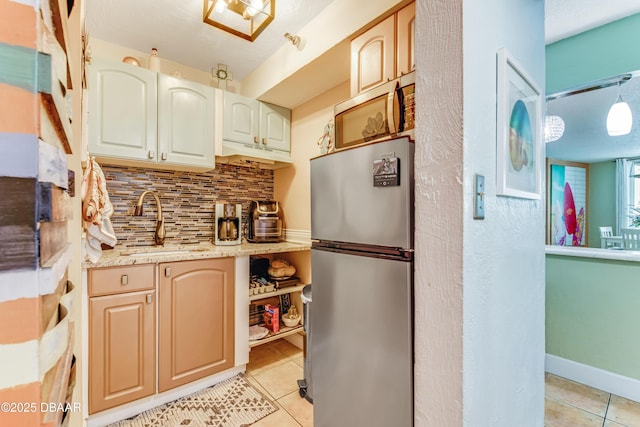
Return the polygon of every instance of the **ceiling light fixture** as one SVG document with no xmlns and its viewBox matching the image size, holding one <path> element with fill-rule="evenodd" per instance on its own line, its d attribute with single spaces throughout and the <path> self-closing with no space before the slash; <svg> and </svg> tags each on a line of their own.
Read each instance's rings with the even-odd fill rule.
<svg viewBox="0 0 640 427">
<path fill-rule="evenodd" d="M 553 142 L 559 139 L 563 136 L 565 128 L 565 123 L 563 119 L 559 116 L 555 115 L 545 116 L 544 137 L 545 143 Z"/>
<path fill-rule="evenodd" d="M 243 39 L 253 42 L 272 21 L 275 17 L 275 0 L 204 0 L 203 17 L 203 22 L 225 31 Z"/>
<path fill-rule="evenodd" d="M 628 104 L 622 100 L 620 92 L 620 83 L 618 83 L 618 96 L 615 102 L 610 109 L 607 118 L 607 131 L 610 136 L 621 136 L 630 133 L 633 119 L 631 110 Z"/>
</svg>

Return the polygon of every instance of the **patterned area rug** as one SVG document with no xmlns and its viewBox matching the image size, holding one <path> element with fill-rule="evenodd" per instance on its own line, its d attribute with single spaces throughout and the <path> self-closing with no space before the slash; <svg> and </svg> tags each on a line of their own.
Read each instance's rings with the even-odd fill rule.
<svg viewBox="0 0 640 427">
<path fill-rule="evenodd" d="M 214 386 L 157 407 L 142 413 L 132 418 L 110 425 L 110 427 L 172 427 L 177 426 L 200 427 L 243 427 L 248 426 L 274 412 L 278 409 L 273 403 L 248 383 L 242 375 L 238 375 Z"/>
</svg>

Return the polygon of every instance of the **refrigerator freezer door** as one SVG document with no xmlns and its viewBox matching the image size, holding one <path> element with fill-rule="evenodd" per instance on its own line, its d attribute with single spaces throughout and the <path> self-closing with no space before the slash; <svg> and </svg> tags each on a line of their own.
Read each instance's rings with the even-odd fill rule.
<svg viewBox="0 0 640 427">
<path fill-rule="evenodd" d="M 314 384 L 314 427 L 412 427 L 412 310 L 411 303 L 412 263 L 329 252 L 312 249 L 313 278 L 313 304 L 311 308 L 311 326 L 313 332 L 311 372 Z"/>
<path fill-rule="evenodd" d="M 363 146 L 334 153 L 311 160 L 311 230 L 313 239 L 405 248 L 413 248 L 413 155 L 414 145 L 406 137 Z M 391 167 L 398 169 L 397 178 L 393 175 L 385 175 L 382 170 L 386 166 L 385 159 L 391 159 Z"/>
</svg>

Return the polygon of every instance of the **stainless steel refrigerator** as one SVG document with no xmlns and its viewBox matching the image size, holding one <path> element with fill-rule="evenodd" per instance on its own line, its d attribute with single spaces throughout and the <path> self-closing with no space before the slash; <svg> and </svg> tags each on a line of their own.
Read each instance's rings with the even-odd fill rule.
<svg viewBox="0 0 640 427">
<path fill-rule="evenodd" d="M 409 427 L 413 425 L 413 164 L 414 144 L 406 137 L 357 147 L 311 159 L 311 211 L 313 303 L 310 314 L 314 337 L 311 344 L 314 417 L 314 427 Z"/>
</svg>

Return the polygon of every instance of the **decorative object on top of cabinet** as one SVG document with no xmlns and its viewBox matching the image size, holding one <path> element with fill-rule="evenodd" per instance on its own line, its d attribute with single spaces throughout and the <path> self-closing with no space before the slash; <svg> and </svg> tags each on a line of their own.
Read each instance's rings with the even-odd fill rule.
<svg viewBox="0 0 640 427">
<path fill-rule="evenodd" d="M 138 59 L 134 57 L 130 56 L 127 56 L 123 58 L 122 62 L 128 64 L 133 65 L 138 67 L 141 65 Z"/>
<path fill-rule="evenodd" d="M 234 158 L 242 160 L 253 160 L 276 167 L 287 166 L 292 162 L 290 155 L 290 129 L 291 111 L 285 108 L 261 102 L 253 99 L 229 92 L 218 91 L 216 95 L 223 98 L 219 104 L 223 104 L 222 113 L 218 112 L 217 125 L 222 127 L 221 139 L 217 139 L 216 151 L 220 157 L 228 157 L 232 162 Z"/>
<path fill-rule="evenodd" d="M 105 164 L 184 170 L 206 171 L 214 168 L 214 125 L 213 121 L 215 96 L 213 88 L 126 64 L 95 58 L 91 64 L 87 66 L 89 82 L 89 152 Z"/>
<path fill-rule="evenodd" d="M 213 68 L 211 70 L 212 77 L 217 79 L 218 88 L 222 90 L 226 90 L 227 86 L 227 81 L 232 81 L 233 77 L 232 73 L 228 69 L 227 64 L 218 64 L 217 69 Z"/>
<path fill-rule="evenodd" d="M 323 133 L 320 137 L 317 142 L 318 147 L 320 148 L 321 154 L 326 154 L 334 151 L 335 128 L 333 118 L 324 127 Z"/>
<path fill-rule="evenodd" d="M 415 1 L 406 6 L 369 29 L 351 41 L 351 97 L 414 70 L 415 66 L 414 44 L 415 26 Z"/>
<path fill-rule="evenodd" d="M 153 71 L 160 72 L 160 60 L 158 56 L 158 53 L 156 48 L 152 48 L 151 53 L 148 60 L 148 69 Z"/>
</svg>

